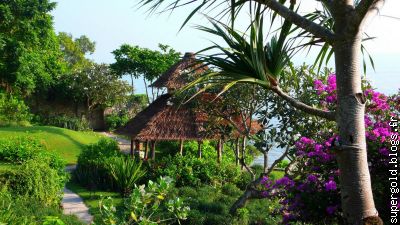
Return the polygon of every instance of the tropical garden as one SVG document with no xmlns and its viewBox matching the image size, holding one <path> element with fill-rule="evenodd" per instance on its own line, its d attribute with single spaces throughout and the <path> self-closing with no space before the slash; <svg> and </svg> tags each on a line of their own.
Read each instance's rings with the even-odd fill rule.
<svg viewBox="0 0 400 225">
<path fill-rule="evenodd" d="M 320 8 L 299 14 L 299 1 L 272 0 L 238 1 L 175 1 L 152 0 L 138 1 L 137 7 L 146 9 L 150 14 L 172 12 L 180 8 L 190 9 L 182 20 L 182 28 L 197 15 L 206 15 L 207 23 L 195 27 L 211 38 L 210 47 L 195 53 L 196 60 L 206 68 L 200 76 L 189 76 L 194 72 L 186 68 L 181 74 L 188 74 L 186 86 L 172 91 L 150 85 L 181 60 L 184 55 L 165 43 L 154 49 L 123 43 L 111 52 L 115 61 L 110 64 L 96 62 L 89 57 L 96 51 L 96 43 L 85 35 L 75 37 L 67 32 L 56 32 L 51 14 L 58 4 L 48 0 L 3 0 L 0 6 L 0 224 L 139 224 L 143 225 L 166 224 L 233 224 L 237 225 L 264 224 L 397 224 L 398 201 L 397 172 L 399 138 L 397 121 L 400 117 L 400 90 L 393 94 L 386 94 L 374 88 L 366 77 L 366 67 L 375 65 L 364 44 L 370 37 L 364 33 L 366 21 L 373 18 L 385 2 L 380 0 L 320 0 Z M 126 145 L 133 152 L 133 139 L 117 132 L 166 93 L 174 96 L 174 104 L 197 108 L 197 113 L 208 114 L 204 131 L 210 137 L 218 133 L 219 139 L 205 138 L 202 142 L 191 140 L 184 141 L 165 140 L 154 143 L 153 157 L 147 156 L 148 142 L 143 144 L 146 152 L 144 157 L 126 152 Z M 77 195 L 91 219 L 85 221 L 76 213 L 66 212 L 65 190 Z M 304 49 L 317 49 L 317 57 L 312 64 L 294 65 L 293 58 Z M 238 26 L 237 22 L 245 14 L 249 18 L 245 28 Z M 146 88 L 144 94 L 135 90 L 140 84 Z"/>
</svg>

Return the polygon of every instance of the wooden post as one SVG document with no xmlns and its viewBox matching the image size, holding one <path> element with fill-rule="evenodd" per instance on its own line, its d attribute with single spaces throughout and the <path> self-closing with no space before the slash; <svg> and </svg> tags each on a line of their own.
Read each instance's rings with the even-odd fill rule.
<svg viewBox="0 0 400 225">
<path fill-rule="evenodd" d="M 236 166 L 240 165 L 239 164 L 239 156 L 240 152 L 239 149 L 240 139 L 238 138 L 236 139 L 235 148 Z"/>
<path fill-rule="evenodd" d="M 151 155 L 151 159 L 154 160 L 155 160 L 155 148 L 156 142 L 155 141 L 151 141 L 151 147 L 150 145 Z"/>
<path fill-rule="evenodd" d="M 242 141 L 241 156 L 241 160 L 242 162 L 241 169 L 245 168 L 244 167 L 245 162 L 245 158 L 246 142 L 246 136 L 244 136 Z"/>
<path fill-rule="evenodd" d="M 134 157 L 134 141 L 131 137 L 130 150 L 130 155 L 133 160 Z"/>
<path fill-rule="evenodd" d="M 198 142 L 198 158 L 200 158 L 201 160 L 202 156 L 202 142 L 200 139 Z"/>
<path fill-rule="evenodd" d="M 180 140 L 180 148 L 179 152 L 182 157 L 183 154 L 183 149 L 184 141 L 182 140 Z"/>
<path fill-rule="evenodd" d="M 144 159 L 148 160 L 146 159 L 148 159 L 148 154 L 149 142 L 147 139 L 145 143 L 145 148 Z"/>
<path fill-rule="evenodd" d="M 135 143 L 135 151 L 134 154 L 135 152 L 135 157 L 138 159 L 140 159 L 140 141 L 136 140 Z"/>
<path fill-rule="evenodd" d="M 222 155 L 222 148 L 223 142 L 222 144 L 222 139 L 219 139 L 217 145 L 217 163 L 221 163 Z"/>
</svg>

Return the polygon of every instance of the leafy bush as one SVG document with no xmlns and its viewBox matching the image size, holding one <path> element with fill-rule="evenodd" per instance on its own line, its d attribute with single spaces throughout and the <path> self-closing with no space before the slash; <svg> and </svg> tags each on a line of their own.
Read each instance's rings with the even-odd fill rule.
<svg viewBox="0 0 400 225">
<path fill-rule="evenodd" d="M 166 156 L 159 162 L 150 165 L 150 179 L 159 176 L 166 176 L 175 177 L 177 187 L 186 186 L 199 186 L 203 184 L 221 185 L 222 184 L 237 181 L 241 173 L 239 168 L 231 164 L 223 162 L 219 165 L 216 161 L 212 161 L 205 159 L 200 159 L 190 156 Z"/>
<path fill-rule="evenodd" d="M 202 186 L 200 187 L 182 187 L 178 189 L 176 195 L 186 200 L 191 209 L 189 212 L 188 219 L 182 222 L 182 224 L 195 225 L 227 224 L 228 225 L 247 225 L 254 224 L 261 225 L 278 224 L 279 218 L 272 215 L 272 212 L 279 203 L 264 199 L 262 200 L 253 200 L 248 203 L 245 208 L 241 209 L 234 217 L 228 213 L 231 206 L 238 198 L 243 193 L 235 185 L 227 184 L 221 187 Z"/>
<path fill-rule="evenodd" d="M 2 174 L 6 181 L 6 185 L 14 196 L 22 196 L 28 198 L 34 199 L 35 201 L 47 206 L 55 205 L 59 205 L 62 198 L 62 190 L 67 180 L 67 174 L 64 172 L 62 173 L 50 167 L 49 162 L 45 159 L 41 160 L 37 159 L 29 160 L 23 163 L 15 170 L 10 170 Z"/>
<path fill-rule="evenodd" d="M 110 172 L 109 166 L 112 161 L 114 157 L 121 157 L 122 155 L 119 150 L 117 142 L 111 139 L 107 138 L 103 138 L 97 143 L 86 146 L 84 150 L 81 153 L 78 158 L 78 164 L 76 169 L 73 173 L 73 179 L 78 183 L 86 187 L 91 189 L 95 188 L 102 189 L 115 189 L 115 185 L 112 176 Z"/>
<path fill-rule="evenodd" d="M 122 216 L 117 215 L 111 199 L 112 198 L 104 199 L 100 202 L 101 208 L 101 212 L 104 224 L 118 224 L 122 225 L 127 224 L 153 224 L 162 224 L 167 221 L 170 223 L 176 221 L 180 224 L 180 221 L 185 220 L 190 209 L 184 203 L 182 199 L 178 197 L 174 198 L 171 198 L 170 192 L 173 187 L 172 179 L 167 177 L 160 177 L 156 183 L 150 180 L 146 188 L 143 184 L 143 186 L 137 187 L 133 190 L 129 198 L 126 199 L 124 204 L 125 208 L 123 211 Z"/>
<path fill-rule="evenodd" d="M 47 151 L 45 146 L 36 138 L 16 137 L 10 137 L 12 138 L 0 139 L 0 161 L 4 161 L 8 162 L 19 163 L 34 159 L 42 159 L 49 163 L 50 167 L 58 171 L 63 171 L 65 166 L 65 162 L 62 158 L 55 154 Z"/>
<path fill-rule="evenodd" d="M 128 122 L 130 118 L 128 114 L 124 113 L 119 113 L 121 114 L 113 113 L 115 114 L 106 115 L 105 119 L 106 127 L 109 130 L 113 130 L 119 127 L 123 126 Z"/>
<path fill-rule="evenodd" d="M 61 209 L 57 206 L 47 206 L 40 203 L 34 200 L 27 199 L 22 197 L 14 196 L 10 193 L 4 188 L 0 192 L 0 224 L 28 224 L 32 225 L 47 224 L 59 224 L 80 225 L 84 224 L 78 220 L 75 216 L 64 215 Z M 60 223 L 55 223 L 56 220 Z"/>
<path fill-rule="evenodd" d="M 119 190 L 124 196 L 130 194 L 134 186 L 138 179 L 139 179 L 145 175 L 145 171 L 141 167 L 142 163 L 131 159 L 126 157 L 116 157 L 111 160 L 109 166 L 111 175 L 114 179 L 116 186 Z"/>
<path fill-rule="evenodd" d="M 31 115 L 29 112 L 29 108 L 25 105 L 24 101 L 14 96 L 3 93 L 0 93 L 0 126 L 21 125 L 26 126 L 27 124 L 28 126 L 31 119 Z"/>
<path fill-rule="evenodd" d="M 89 121 L 85 119 L 85 117 L 80 118 L 68 116 L 66 115 L 54 115 L 48 116 L 40 115 L 36 115 L 34 118 L 34 122 L 38 123 L 42 125 L 46 125 L 53 126 L 70 129 L 71 130 L 82 131 L 91 130 L 90 126 Z"/>
</svg>

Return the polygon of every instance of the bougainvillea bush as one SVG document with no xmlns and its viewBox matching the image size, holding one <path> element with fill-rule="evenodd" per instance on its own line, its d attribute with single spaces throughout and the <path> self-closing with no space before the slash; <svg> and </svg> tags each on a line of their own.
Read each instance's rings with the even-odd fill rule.
<svg viewBox="0 0 400 225">
<path fill-rule="evenodd" d="M 336 146 L 340 143 L 340 139 L 332 129 L 327 128 L 315 133 L 314 137 L 299 137 L 293 153 L 296 157 L 296 169 L 290 174 L 273 182 L 267 177 L 263 178 L 262 187 L 266 198 L 279 198 L 281 206 L 276 212 L 282 215 L 283 223 L 287 225 L 291 221 L 301 221 L 322 224 L 341 223 L 341 210 L 339 178 L 340 174 L 335 159 Z M 400 98 L 398 94 L 389 97 L 372 89 L 369 85 L 365 85 L 365 93 L 367 101 L 365 121 L 369 167 L 372 181 L 375 204 L 383 220 L 390 218 L 389 180 L 387 179 L 389 168 L 389 157 L 390 135 L 397 135 L 391 131 L 389 124 L 391 115 L 399 118 L 400 112 L 399 108 Z M 320 104 L 323 108 L 330 109 L 336 108 L 337 101 L 336 92 L 336 75 L 332 74 L 325 80 L 314 80 L 315 95 L 320 97 Z"/>
</svg>

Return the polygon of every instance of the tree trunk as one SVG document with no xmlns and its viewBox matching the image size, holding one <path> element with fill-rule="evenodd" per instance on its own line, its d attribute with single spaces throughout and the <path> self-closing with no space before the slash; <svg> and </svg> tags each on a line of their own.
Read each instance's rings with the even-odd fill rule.
<svg viewBox="0 0 400 225">
<path fill-rule="evenodd" d="M 145 91 L 149 105 L 151 103 L 148 91 L 147 83 L 145 78 L 143 76 L 143 79 L 145 87 Z"/>
<path fill-rule="evenodd" d="M 198 141 L 198 158 L 201 159 L 202 157 L 202 141 Z"/>
<path fill-rule="evenodd" d="M 243 171 L 243 169 L 245 162 L 245 158 L 246 142 L 246 137 L 243 137 L 241 149 L 241 162 L 242 160 L 241 168 Z"/>
<path fill-rule="evenodd" d="M 222 155 L 222 147 L 223 143 L 221 139 L 218 140 L 217 149 L 217 163 L 221 163 Z"/>
<path fill-rule="evenodd" d="M 240 165 L 239 164 L 239 153 L 240 155 L 239 150 L 240 139 L 238 137 L 236 140 L 235 146 L 235 150 L 236 166 Z"/>
<path fill-rule="evenodd" d="M 132 94 L 133 96 L 134 94 L 134 79 L 133 74 L 130 74 L 131 80 Z"/>
<path fill-rule="evenodd" d="M 179 153 L 182 157 L 183 153 L 184 141 L 182 140 L 180 140 L 180 148 Z"/>
<path fill-rule="evenodd" d="M 268 151 L 262 151 L 263 156 L 264 160 L 263 165 L 263 169 L 264 173 L 267 173 L 269 169 L 268 168 Z"/>
<path fill-rule="evenodd" d="M 365 107 L 365 97 L 361 88 L 361 73 L 359 69 L 360 65 L 361 50 L 361 34 L 347 39 L 335 42 L 333 46 L 335 57 L 338 103 L 338 115 L 336 120 L 338 127 L 340 139 L 340 146 L 337 152 L 337 159 L 340 172 L 340 182 L 342 206 L 345 218 L 349 224 L 365 224 L 365 218 L 370 217 L 377 217 L 378 214 L 374 204 L 367 158 L 364 115 Z"/>
</svg>

